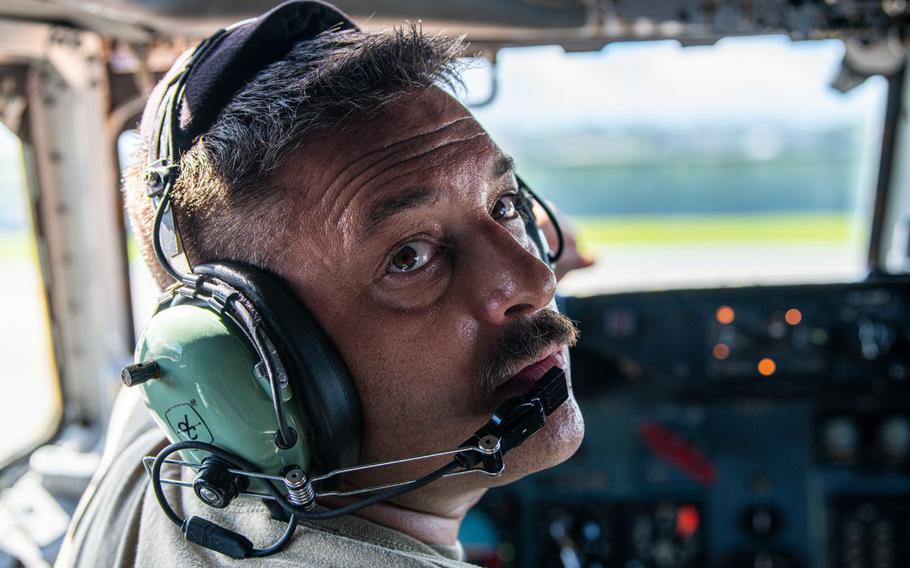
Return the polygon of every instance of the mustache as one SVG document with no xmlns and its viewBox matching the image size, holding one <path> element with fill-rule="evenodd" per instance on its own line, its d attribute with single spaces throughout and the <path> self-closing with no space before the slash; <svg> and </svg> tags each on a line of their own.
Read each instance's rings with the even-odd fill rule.
<svg viewBox="0 0 910 568">
<path fill-rule="evenodd" d="M 479 370 L 476 381 L 481 393 L 491 394 L 506 375 L 514 371 L 517 365 L 527 364 L 531 358 L 540 356 L 543 350 L 556 345 L 567 345 L 571 347 L 576 344 L 579 334 L 575 323 L 567 317 L 553 310 L 542 310 L 533 316 L 513 321 L 504 328 L 501 338 Z"/>
</svg>

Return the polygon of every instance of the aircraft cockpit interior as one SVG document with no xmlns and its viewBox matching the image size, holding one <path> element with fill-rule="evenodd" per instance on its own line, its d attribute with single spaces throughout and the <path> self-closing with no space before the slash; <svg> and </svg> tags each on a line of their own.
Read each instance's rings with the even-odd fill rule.
<svg viewBox="0 0 910 568">
<path fill-rule="evenodd" d="M 490 491 L 466 516 L 458 535 L 468 562 L 489 568 L 574 567 L 669 568 L 881 568 L 910 566 L 910 89 L 907 84 L 910 6 L 905 0 L 503 0 L 448 2 L 339 0 L 335 3 L 366 31 L 417 23 L 424 31 L 466 38 L 455 95 L 513 160 L 523 180 L 555 208 L 565 236 L 585 262 L 558 282 L 557 304 L 581 331 L 571 355 L 572 386 L 585 422 L 585 436 L 579 451 L 567 462 Z M 121 181 L 140 140 L 136 128 L 150 92 L 179 55 L 222 26 L 264 13 L 279 1 L 2 0 L 0 14 L 0 288 L 5 322 L 0 332 L 0 568 L 52 566 L 80 498 L 100 465 L 109 434 L 126 428 L 125 417 L 111 412 L 138 339 L 161 293 L 141 256 L 122 200 Z"/>
</svg>

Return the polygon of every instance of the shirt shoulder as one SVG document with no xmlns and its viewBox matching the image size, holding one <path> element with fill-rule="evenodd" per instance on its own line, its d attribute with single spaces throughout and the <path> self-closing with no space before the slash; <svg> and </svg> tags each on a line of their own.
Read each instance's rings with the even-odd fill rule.
<svg viewBox="0 0 910 568">
<path fill-rule="evenodd" d="M 402 542 L 402 537 L 409 538 L 398 533 L 390 537 L 383 537 L 381 533 L 388 529 L 377 531 L 373 538 L 364 539 L 362 535 L 341 534 L 321 523 L 317 526 L 310 526 L 303 524 L 297 531 L 285 558 L 297 566 L 330 567 L 424 568 L 428 567 L 451 568 L 464 568 L 472 565 L 445 557 L 426 545 L 414 546 Z"/>
</svg>

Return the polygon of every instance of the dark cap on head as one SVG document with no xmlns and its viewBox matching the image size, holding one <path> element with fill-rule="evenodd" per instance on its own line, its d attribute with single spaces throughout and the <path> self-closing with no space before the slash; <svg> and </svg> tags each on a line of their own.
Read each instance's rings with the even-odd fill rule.
<svg viewBox="0 0 910 568">
<path fill-rule="evenodd" d="M 217 39 L 195 64 L 187 80 L 184 96 L 184 111 L 178 136 L 180 146 L 186 149 L 195 137 L 207 131 L 222 110 L 236 93 L 242 89 L 256 74 L 270 64 L 286 55 L 296 43 L 312 38 L 327 30 L 359 30 L 348 16 L 331 5 L 317 0 L 292 0 L 276 7 L 261 16 L 238 25 Z"/>
</svg>

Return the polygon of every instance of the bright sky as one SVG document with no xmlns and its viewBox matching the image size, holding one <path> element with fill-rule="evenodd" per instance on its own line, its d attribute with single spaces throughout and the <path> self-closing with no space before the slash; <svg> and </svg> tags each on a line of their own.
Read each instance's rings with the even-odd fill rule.
<svg viewBox="0 0 910 568">
<path fill-rule="evenodd" d="M 618 43 L 609 45 L 599 52 L 566 54 L 558 47 L 513 48 L 499 52 L 500 93 L 491 106 L 475 109 L 476 116 L 493 131 L 501 127 L 570 127 L 600 125 L 644 124 L 689 126 L 701 123 L 751 123 L 765 121 L 825 125 L 866 120 L 871 109 L 881 109 L 885 81 L 877 76 L 845 96 L 828 86 L 836 75 L 843 53 L 843 44 L 836 40 L 793 42 L 782 36 L 727 38 L 715 45 L 683 48 L 675 41 Z"/>
</svg>

